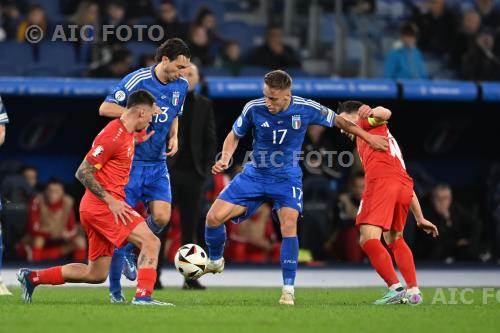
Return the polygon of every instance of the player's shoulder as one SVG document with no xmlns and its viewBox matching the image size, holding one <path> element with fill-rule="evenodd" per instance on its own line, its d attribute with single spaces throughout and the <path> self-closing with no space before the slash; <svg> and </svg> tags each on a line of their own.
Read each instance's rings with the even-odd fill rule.
<svg viewBox="0 0 500 333">
<path fill-rule="evenodd" d="M 131 91 L 138 87 L 139 84 L 145 80 L 151 79 L 152 77 L 152 68 L 150 67 L 144 67 L 146 68 L 141 68 L 135 71 L 130 73 L 123 78 L 122 82 L 123 86 L 127 91 Z"/>
<path fill-rule="evenodd" d="M 183 76 L 179 76 L 177 79 L 172 82 L 173 83 L 181 87 L 182 88 L 187 90 L 189 87 L 189 81 L 185 78 Z"/>
<path fill-rule="evenodd" d="M 120 142 L 123 140 L 120 140 L 124 135 L 128 133 L 122 124 L 120 119 L 114 119 L 108 123 L 98 135 L 98 136 L 101 140 L 108 141 L 116 142 Z"/>
<path fill-rule="evenodd" d="M 316 110 L 320 111 L 322 107 L 323 106 L 319 103 L 311 99 L 307 99 L 299 96 L 292 96 L 293 100 L 293 103 L 294 107 L 301 109 L 310 110 Z"/>
<path fill-rule="evenodd" d="M 266 106 L 264 98 L 258 98 L 260 99 L 255 99 L 250 101 L 246 103 L 243 109 L 242 114 L 244 117 L 248 114 L 250 114 L 254 112 L 256 110 L 262 108 L 266 108 Z"/>
</svg>

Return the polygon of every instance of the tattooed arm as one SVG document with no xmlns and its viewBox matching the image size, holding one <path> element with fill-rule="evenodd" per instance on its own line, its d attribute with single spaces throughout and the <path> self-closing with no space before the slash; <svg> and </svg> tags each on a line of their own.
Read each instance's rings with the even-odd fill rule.
<svg viewBox="0 0 500 333">
<path fill-rule="evenodd" d="M 107 192 L 97 181 L 94 176 L 94 174 L 98 169 L 94 166 L 90 164 L 87 160 L 84 160 L 79 167 L 76 173 L 75 177 L 90 191 L 96 196 L 107 204 L 109 208 L 114 215 L 116 224 L 118 222 L 118 218 L 126 225 L 126 220 L 131 221 L 130 212 L 130 207 L 124 202 L 116 199 Z"/>
<path fill-rule="evenodd" d="M 98 169 L 90 164 L 87 160 L 84 160 L 79 167 L 76 173 L 75 177 L 81 182 L 84 187 L 88 189 L 99 198 L 107 203 L 106 199 L 110 196 L 102 187 L 97 181 L 94 176 L 94 174 Z"/>
</svg>

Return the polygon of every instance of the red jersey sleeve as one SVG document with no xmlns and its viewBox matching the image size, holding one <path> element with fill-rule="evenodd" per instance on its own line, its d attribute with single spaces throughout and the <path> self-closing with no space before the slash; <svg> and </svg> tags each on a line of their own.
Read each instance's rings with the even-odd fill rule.
<svg viewBox="0 0 500 333">
<path fill-rule="evenodd" d="M 104 165 L 113 155 L 119 143 L 111 137 L 105 133 L 100 133 L 96 138 L 94 142 L 90 151 L 86 154 L 85 160 L 92 165 L 97 169 L 101 169 Z"/>
</svg>

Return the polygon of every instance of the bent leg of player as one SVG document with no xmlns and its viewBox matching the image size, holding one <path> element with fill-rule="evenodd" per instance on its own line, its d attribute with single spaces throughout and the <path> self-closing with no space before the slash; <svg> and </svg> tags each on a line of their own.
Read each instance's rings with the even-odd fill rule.
<svg viewBox="0 0 500 333">
<path fill-rule="evenodd" d="M 406 291 L 405 290 L 400 283 L 393 265 L 391 256 L 380 240 L 382 233 L 382 228 L 378 226 L 366 224 L 362 224 L 360 227 L 360 244 L 363 250 L 369 258 L 370 262 L 377 272 L 385 281 L 389 289 L 387 293 L 381 298 L 375 301 L 374 304 L 378 305 L 387 304 L 400 304 L 404 299 Z"/>
<path fill-rule="evenodd" d="M 133 230 L 126 240 L 141 249 L 138 260 L 138 273 L 136 294 L 132 302 L 135 305 L 150 305 L 171 306 L 174 304 L 153 300 L 152 295 L 157 276 L 156 268 L 160 246 L 160 241 L 151 231 L 145 223 L 139 223 Z"/>
<path fill-rule="evenodd" d="M 397 265 L 400 271 L 403 276 L 407 286 L 406 297 L 407 303 L 411 305 L 417 305 L 423 303 L 423 296 L 417 285 L 416 270 L 412 252 L 402 236 L 402 232 L 394 231 L 393 230 L 384 233 L 384 238 L 395 259 Z"/>
<path fill-rule="evenodd" d="M 35 289 L 38 285 L 60 285 L 67 282 L 76 283 L 82 283 L 99 284 L 104 282 L 107 277 L 111 260 L 111 256 L 102 256 L 94 260 L 89 260 L 89 264 L 74 263 L 62 266 L 57 266 L 41 270 L 32 270 L 25 268 L 20 269 L 17 274 L 18 281 L 20 282 L 22 290 L 22 296 L 25 302 L 32 303 L 32 296 Z M 110 244 L 111 250 L 114 246 Z"/>
<path fill-rule="evenodd" d="M 231 220 L 235 223 L 239 223 L 248 219 L 262 204 L 262 199 L 265 185 L 253 178 L 243 173 L 241 173 L 236 176 L 213 203 L 207 214 L 205 229 L 205 239 L 209 252 L 209 261 L 204 273 L 220 273 L 224 268 L 224 261 L 223 254 L 226 237 L 226 232 L 224 223 Z"/>
<path fill-rule="evenodd" d="M 3 247 L 2 228 L 1 223 L 0 225 L 0 296 L 7 295 L 12 295 L 5 285 L 2 279 L 1 273 L 2 269 L 2 268 Z M 0 213 L 2 208 L 0 202 Z"/>
<path fill-rule="evenodd" d="M 280 255 L 280 261 L 282 270 L 283 282 L 282 294 L 279 303 L 285 305 L 294 305 L 294 283 L 296 275 L 298 261 L 299 247 L 297 232 L 297 222 L 299 215 L 299 213 L 295 208 L 284 207 L 279 209 L 278 213 L 280 224 L 281 233 L 283 238 Z"/>
<path fill-rule="evenodd" d="M 226 238 L 226 229 L 224 223 L 232 218 L 243 215 L 247 211 L 246 207 L 234 204 L 217 198 L 207 213 L 205 229 L 205 241 L 207 245 L 209 253 L 209 261 L 205 270 L 205 273 L 221 273 L 224 268 L 224 260 L 223 255 Z"/>
</svg>

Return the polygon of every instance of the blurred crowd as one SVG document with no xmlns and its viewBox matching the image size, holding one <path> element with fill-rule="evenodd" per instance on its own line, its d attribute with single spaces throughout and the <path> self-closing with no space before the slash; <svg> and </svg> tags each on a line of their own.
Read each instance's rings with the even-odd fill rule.
<svg viewBox="0 0 500 333">
<path fill-rule="evenodd" d="M 65 0 L 53 1 L 51 7 L 57 7 L 57 17 L 51 17 L 47 9 L 49 1 L 1 0 L 0 5 L 0 41 L 26 42 L 30 25 L 38 25 L 43 31 L 42 43 L 54 35 L 56 25 L 61 24 L 67 29 L 72 25 L 80 29 L 86 26 L 85 35 L 92 38 L 90 42 L 80 40 L 71 42 L 75 49 L 75 59 L 85 64 L 75 72 L 65 73 L 76 75 L 119 78 L 137 68 L 152 65 L 154 48 L 159 43 L 141 39 L 136 29 L 127 42 L 110 33 L 103 41 L 103 25 L 132 26 L 139 24 L 163 27 L 164 38 L 179 37 L 188 42 L 195 62 L 205 75 L 237 76 L 244 75 L 262 75 L 267 69 L 286 68 L 292 75 L 357 76 L 408 79 L 444 78 L 471 80 L 500 80 L 500 8 L 496 0 L 393 0 L 341 0 L 344 11 L 337 16 L 330 1 L 317 1 L 321 9 L 319 34 L 313 37 L 309 32 L 311 22 L 303 22 L 309 7 L 303 3 L 297 3 L 294 9 L 293 29 L 285 33 L 283 19 L 283 1 L 265 2 L 269 18 L 267 23 L 254 25 L 233 18 L 229 21 L 218 10 L 232 4 L 230 0 L 195 1 L 197 10 L 189 17 L 179 15 L 179 6 L 188 7 L 190 2 L 170 0 L 111 0 L 95 2 L 86 0 L 69 1 Z M 342 68 L 325 67 L 313 65 L 335 58 L 332 45 L 343 48 L 345 57 Z M 320 46 L 312 51 L 308 46 L 311 38 L 318 38 Z M 259 1 L 244 0 L 240 7 L 250 7 Z M 33 44 L 34 56 L 38 58 L 37 44 Z M 65 31 L 64 36 L 73 36 L 76 32 Z M 259 21 L 258 13 L 247 10 L 255 15 L 255 21 Z M 370 67 L 368 71 L 361 71 L 358 67 Z M 346 40 L 344 44 L 334 38 Z M 343 30 L 340 36 L 336 30 Z"/>
</svg>

